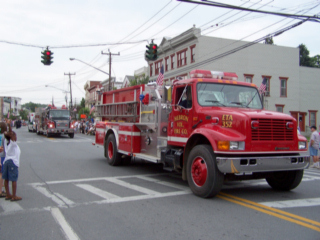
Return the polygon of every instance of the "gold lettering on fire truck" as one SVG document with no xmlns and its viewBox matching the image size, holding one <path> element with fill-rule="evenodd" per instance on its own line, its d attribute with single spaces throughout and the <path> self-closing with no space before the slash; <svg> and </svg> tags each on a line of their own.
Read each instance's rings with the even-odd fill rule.
<svg viewBox="0 0 320 240">
<path fill-rule="evenodd" d="M 184 115 L 178 115 L 174 117 L 174 121 L 176 122 L 176 127 L 178 128 L 174 128 L 174 134 L 179 134 L 188 135 L 188 130 L 183 127 L 185 127 L 183 123 L 184 121 L 187 122 L 188 122 L 188 116 Z"/>
<path fill-rule="evenodd" d="M 178 115 L 174 117 L 174 121 L 184 121 L 188 122 L 188 116 L 184 115 Z"/>
<path fill-rule="evenodd" d="M 231 115 L 222 115 L 222 127 L 231 128 L 232 128 L 233 116 Z"/>
</svg>

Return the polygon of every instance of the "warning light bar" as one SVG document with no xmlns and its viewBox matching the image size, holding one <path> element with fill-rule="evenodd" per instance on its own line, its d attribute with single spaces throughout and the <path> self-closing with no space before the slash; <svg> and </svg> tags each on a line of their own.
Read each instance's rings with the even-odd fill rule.
<svg viewBox="0 0 320 240">
<path fill-rule="evenodd" d="M 207 70 L 203 70 L 195 69 L 197 70 L 192 70 L 190 73 L 190 78 L 210 78 L 219 79 L 232 80 L 237 81 L 238 79 L 238 77 L 236 73 L 228 72 L 211 71 Z"/>
</svg>

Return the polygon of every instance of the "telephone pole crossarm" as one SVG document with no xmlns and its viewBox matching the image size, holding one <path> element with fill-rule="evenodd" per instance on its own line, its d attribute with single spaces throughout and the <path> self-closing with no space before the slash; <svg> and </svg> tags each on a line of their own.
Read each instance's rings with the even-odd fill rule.
<svg viewBox="0 0 320 240">
<path fill-rule="evenodd" d="M 111 75 L 111 63 L 112 61 L 111 56 L 114 55 L 118 55 L 119 57 L 120 53 L 119 51 L 118 54 L 113 54 L 108 50 L 110 52 L 106 53 L 105 54 L 102 50 L 101 53 L 103 55 L 109 55 L 109 91 L 113 90 L 111 88 L 111 78 L 112 80 Z"/>
<path fill-rule="evenodd" d="M 69 72 L 70 73 L 64 73 L 64 75 L 69 75 L 69 79 L 70 89 L 70 106 L 71 104 L 70 109 L 74 108 L 73 107 L 72 100 L 72 94 L 71 79 L 71 75 L 76 75 L 76 73 L 73 73 L 73 74 Z"/>
</svg>

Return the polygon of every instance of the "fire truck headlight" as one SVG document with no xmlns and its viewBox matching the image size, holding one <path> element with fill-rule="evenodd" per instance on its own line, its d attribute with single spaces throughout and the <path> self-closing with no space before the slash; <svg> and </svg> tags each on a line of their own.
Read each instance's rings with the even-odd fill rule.
<svg viewBox="0 0 320 240">
<path fill-rule="evenodd" d="M 306 149 L 307 147 L 307 145 L 305 141 L 299 141 L 299 146 L 298 144 L 299 148 L 300 149 Z"/>
<path fill-rule="evenodd" d="M 74 125 L 72 123 L 71 128 L 74 128 Z"/>
<path fill-rule="evenodd" d="M 244 150 L 245 148 L 245 142 L 241 141 L 231 141 L 230 144 L 230 148 L 228 149 L 233 150 Z"/>
<path fill-rule="evenodd" d="M 49 128 L 53 128 L 53 124 L 51 124 L 50 123 Z"/>
</svg>

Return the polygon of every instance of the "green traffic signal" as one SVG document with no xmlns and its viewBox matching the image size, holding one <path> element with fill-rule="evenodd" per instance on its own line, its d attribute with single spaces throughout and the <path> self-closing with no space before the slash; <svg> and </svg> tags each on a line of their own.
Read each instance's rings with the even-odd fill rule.
<svg viewBox="0 0 320 240">
<path fill-rule="evenodd" d="M 53 60 L 53 55 L 52 57 L 53 53 L 49 50 L 48 49 L 44 50 L 42 53 L 41 51 L 42 55 L 41 58 L 42 58 L 41 62 L 45 65 L 51 65 L 53 63 L 52 58 Z"/>
</svg>

